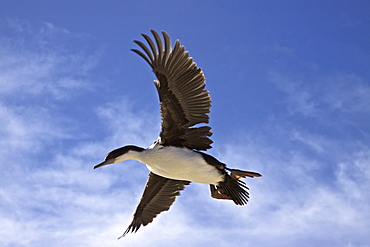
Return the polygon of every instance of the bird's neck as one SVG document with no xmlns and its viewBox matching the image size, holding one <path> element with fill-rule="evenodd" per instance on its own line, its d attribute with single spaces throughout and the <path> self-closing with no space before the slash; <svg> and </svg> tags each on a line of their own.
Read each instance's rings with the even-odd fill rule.
<svg viewBox="0 0 370 247">
<path fill-rule="evenodd" d="M 121 149 L 126 149 L 128 148 L 129 150 L 117 159 L 115 163 L 124 162 L 122 161 L 131 160 L 136 160 L 140 161 L 140 158 L 142 153 L 145 149 L 141 147 L 133 146 L 129 145 L 131 146 L 126 146 Z"/>
</svg>

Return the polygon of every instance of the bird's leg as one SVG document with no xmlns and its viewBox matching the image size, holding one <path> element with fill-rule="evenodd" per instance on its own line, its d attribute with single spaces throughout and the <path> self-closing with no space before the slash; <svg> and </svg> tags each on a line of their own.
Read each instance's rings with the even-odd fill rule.
<svg viewBox="0 0 370 247">
<path fill-rule="evenodd" d="M 211 197 L 217 199 L 223 199 L 232 200 L 232 198 L 225 194 L 224 190 L 221 188 L 217 187 L 214 185 L 210 184 Z"/>
<path fill-rule="evenodd" d="M 262 176 L 258 173 L 248 171 L 244 171 L 236 169 L 232 169 L 226 168 L 227 170 L 231 172 L 230 175 L 232 178 L 237 179 L 243 178 L 247 177 L 247 176 L 252 178 L 255 177 L 260 177 Z"/>
</svg>

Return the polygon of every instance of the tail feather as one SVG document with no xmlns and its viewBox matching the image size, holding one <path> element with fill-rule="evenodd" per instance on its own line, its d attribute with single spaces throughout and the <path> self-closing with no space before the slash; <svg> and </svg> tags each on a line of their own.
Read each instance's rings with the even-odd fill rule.
<svg viewBox="0 0 370 247">
<path fill-rule="evenodd" d="M 236 179 L 232 178 L 230 175 L 226 175 L 224 181 L 220 182 L 219 182 L 217 187 L 221 188 L 226 195 L 227 196 L 232 200 L 233 200 L 235 204 L 239 205 L 243 205 L 247 204 L 249 198 L 249 194 L 248 189 L 249 189 L 243 181 Z"/>
<path fill-rule="evenodd" d="M 239 169 L 230 169 L 228 168 L 226 169 L 230 171 L 230 176 L 235 179 L 238 179 L 248 177 L 252 177 L 250 178 L 257 177 L 261 177 L 261 174 L 254 172 L 238 170 Z"/>
</svg>

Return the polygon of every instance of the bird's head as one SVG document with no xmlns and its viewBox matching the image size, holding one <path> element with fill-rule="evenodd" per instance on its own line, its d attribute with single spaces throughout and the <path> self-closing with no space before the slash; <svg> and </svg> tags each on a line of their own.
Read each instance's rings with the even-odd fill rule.
<svg viewBox="0 0 370 247">
<path fill-rule="evenodd" d="M 144 148 L 139 147 L 130 145 L 119 148 L 118 148 L 112 151 L 107 154 L 104 161 L 97 165 L 92 169 L 94 169 L 110 164 L 114 163 L 118 163 L 131 159 L 136 159 L 134 158 L 138 156 L 136 155 L 144 150 Z"/>
</svg>

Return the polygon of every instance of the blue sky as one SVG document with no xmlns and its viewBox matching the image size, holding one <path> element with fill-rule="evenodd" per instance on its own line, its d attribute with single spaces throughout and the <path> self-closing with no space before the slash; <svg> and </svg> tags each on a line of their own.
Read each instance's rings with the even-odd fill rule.
<svg viewBox="0 0 370 247">
<path fill-rule="evenodd" d="M 0 1 L 0 8 L 0 234 L 0 246 L 27 246 L 278 246 L 367 246 L 370 241 L 370 143 L 370 134 L 369 1 L 139 1 L 12 1 Z M 147 147 L 156 139 L 160 129 L 158 98 L 152 81 L 154 77 L 145 61 L 129 50 L 135 48 L 134 39 L 142 40 L 141 33 L 149 33 L 149 29 L 166 30 L 173 40 L 180 39 L 205 75 L 212 99 L 211 123 L 214 143 L 210 153 L 231 167 L 260 172 L 264 177 L 245 180 L 250 188 L 251 199 L 247 206 L 236 206 L 232 202 L 212 199 L 207 185 L 194 183 L 186 188 L 169 211 L 161 214 L 149 225 L 121 240 L 117 240 L 129 224 L 144 187 L 148 172 L 145 166 L 135 161 L 109 166 L 96 170 L 91 168 L 102 161 L 107 152 L 117 147 L 129 144 Z"/>
</svg>

